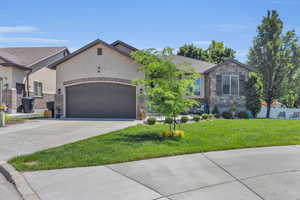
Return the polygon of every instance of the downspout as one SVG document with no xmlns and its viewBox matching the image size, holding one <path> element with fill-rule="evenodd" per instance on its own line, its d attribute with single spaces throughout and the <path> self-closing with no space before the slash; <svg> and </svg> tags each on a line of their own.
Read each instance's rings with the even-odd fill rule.
<svg viewBox="0 0 300 200">
<path fill-rule="evenodd" d="M 3 86 L 4 82 L 2 77 L 0 77 L 0 106 L 4 105 L 3 104 Z"/>
<path fill-rule="evenodd" d="M 26 78 L 26 85 L 27 93 L 27 97 L 31 96 L 30 95 L 29 88 L 29 76 L 31 71 L 29 71 L 28 73 L 27 71 Z"/>
</svg>

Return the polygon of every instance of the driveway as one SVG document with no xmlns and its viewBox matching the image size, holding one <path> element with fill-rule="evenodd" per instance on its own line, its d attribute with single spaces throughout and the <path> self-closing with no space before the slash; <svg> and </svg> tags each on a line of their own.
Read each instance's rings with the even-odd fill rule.
<svg viewBox="0 0 300 200">
<path fill-rule="evenodd" d="M 65 144 L 105 133 L 137 124 L 137 121 L 114 121 L 84 120 L 69 120 L 31 120 L 21 124 L 13 125 L 4 128 L 0 128 L 0 161 L 9 159 L 16 156 L 32 153 L 41 150 Z M 21 199 L 15 189 L 0 173 L 0 200 L 19 200 Z"/>
<path fill-rule="evenodd" d="M 24 123 L 15 125 L 9 126 L 5 128 L 0 128 L 0 161 L 9 159 L 16 156 L 21 155 L 32 153 L 41 150 L 57 146 L 76 141 L 90 137 L 98 135 L 137 124 L 137 121 L 116 121 L 82 120 L 75 120 L 31 120 Z"/>
<path fill-rule="evenodd" d="M 259 148 L 203 153 L 145 160 L 104 166 L 78 168 L 31 172 L 27 172 L 23 174 L 32 187 L 43 200 L 81 200 L 83 199 L 128 200 L 220 200 L 224 199 L 237 200 L 300 200 L 300 146 L 286 146 L 282 147 L 275 147 Z"/>
</svg>

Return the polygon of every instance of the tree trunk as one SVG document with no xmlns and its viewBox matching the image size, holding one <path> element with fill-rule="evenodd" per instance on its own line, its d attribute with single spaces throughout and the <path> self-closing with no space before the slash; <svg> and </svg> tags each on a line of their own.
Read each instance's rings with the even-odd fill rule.
<svg viewBox="0 0 300 200">
<path fill-rule="evenodd" d="M 267 101 L 267 109 L 266 118 L 270 118 L 271 105 L 271 101 Z"/>
</svg>

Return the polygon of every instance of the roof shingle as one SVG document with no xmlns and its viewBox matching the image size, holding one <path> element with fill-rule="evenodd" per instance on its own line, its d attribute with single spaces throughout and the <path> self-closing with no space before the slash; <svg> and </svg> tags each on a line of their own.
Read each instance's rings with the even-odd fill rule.
<svg viewBox="0 0 300 200">
<path fill-rule="evenodd" d="M 30 67 L 31 65 L 48 57 L 56 54 L 68 48 L 64 47 L 17 47 L 15 48 L 0 48 L 0 57 L 1 57 L 15 64 L 23 66 Z"/>
</svg>

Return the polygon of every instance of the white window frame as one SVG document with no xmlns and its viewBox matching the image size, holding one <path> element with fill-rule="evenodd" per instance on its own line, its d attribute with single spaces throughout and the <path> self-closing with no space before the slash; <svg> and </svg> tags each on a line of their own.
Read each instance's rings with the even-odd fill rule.
<svg viewBox="0 0 300 200">
<path fill-rule="evenodd" d="M 239 86 L 240 88 L 239 83 L 239 75 L 222 75 L 222 96 L 239 96 Z M 229 94 L 224 94 L 224 89 L 223 91 L 224 85 L 224 77 L 227 76 L 229 77 Z M 232 89 L 231 91 L 232 85 L 231 87 L 232 83 L 232 77 L 236 77 L 237 79 L 237 86 L 238 84 L 237 90 L 237 94 L 232 94 Z"/>
<path fill-rule="evenodd" d="M 43 83 L 38 81 L 34 81 L 33 84 L 33 89 L 34 97 L 43 97 Z M 39 94 L 39 88 L 41 85 L 41 92 L 40 90 L 41 94 Z M 35 84 L 37 84 L 37 91 L 34 90 L 36 89 Z"/>
</svg>

